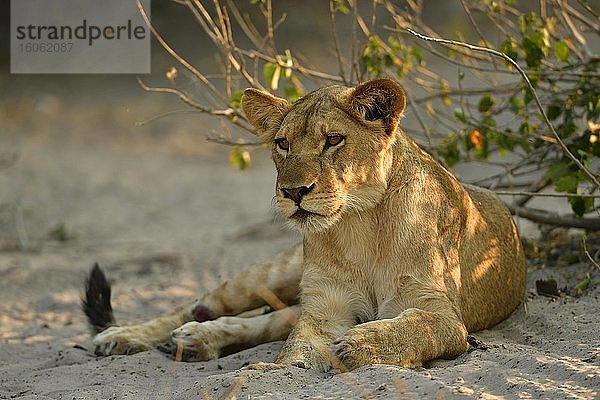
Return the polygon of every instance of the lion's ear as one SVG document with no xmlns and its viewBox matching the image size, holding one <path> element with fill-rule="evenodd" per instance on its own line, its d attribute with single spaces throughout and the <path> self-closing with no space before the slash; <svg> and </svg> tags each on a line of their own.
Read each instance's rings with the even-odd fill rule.
<svg viewBox="0 0 600 400">
<path fill-rule="evenodd" d="M 406 98 L 403 90 L 398 83 L 390 79 L 378 79 L 365 82 L 357 86 L 350 95 L 349 102 L 349 106 L 352 112 L 358 117 L 367 121 L 372 121 L 381 120 L 388 136 L 393 134 L 400 120 L 403 116 L 406 108 Z"/>
<path fill-rule="evenodd" d="M 274 96 L 269 93 L 255 89 L 250 88 L 245 90 L 241 100 L 242 108 L 248 120 L 256 130 L 256 133 L 263 142 L 268 142 L 273 139 L 277 131 L 290 104 L 287 100 Z"/>
</svg>

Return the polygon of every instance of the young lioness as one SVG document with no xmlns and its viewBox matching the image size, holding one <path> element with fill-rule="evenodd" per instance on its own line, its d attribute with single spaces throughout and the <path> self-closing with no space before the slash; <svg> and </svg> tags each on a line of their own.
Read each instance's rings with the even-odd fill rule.
<svg viewBox="0 0 600 400">
<path fill-rule="evenodd" d="M 242 108 L 261 140 L 270 146 L 278 174 L 275 190 L 278 210 L 304 234 L 303 246 L 291 250 L 234 278 L 191 304 L 166 315 L 137 326 L 115 326 L 110 309 L 110 290 L 101 271 L 95 267 L 89 279 L 84 309 L 97 334 L 93 340 L 98 354 L 122 354 L 146 350 L 171 339 L 183 346 L 188 359 L 205 360 L 219 357 L 228 349 L 288 338 L 273 366 L 292 365 L 321 370 L 340 365 L 352 369 L 366 364 L 381 363 L 412 367 L 431 359 L 456 357 L 467 349 L 466 333 L 493 326 L 510 315 L 524 297 L 525 263 L 517 231 L 505 206 L 492 192 L 472 186 L 459 184 L 455 177 L 423 151 L 398 127 L 406 105 L 403 89 L 391 79 L 372 80 L 353 88 L 334 86 L 322 88 L 293 103 L 254 89 L 245 90 Z M 294 304 L 299 296 L 301 306 L 293 306 L 299 316 L 296 324 L 287 314 L 290 308 L 261 315 L 228 317 L 265 305 L 264 293 L 272 293 L 288 304 Z"/>
</svg>

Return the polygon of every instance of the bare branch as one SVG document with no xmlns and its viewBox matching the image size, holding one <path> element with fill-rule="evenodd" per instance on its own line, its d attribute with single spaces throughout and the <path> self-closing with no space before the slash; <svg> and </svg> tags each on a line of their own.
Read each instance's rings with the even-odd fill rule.
<svg viewBox="0 0 600 400">
<path fill-rule="evenodd" d="M 221 136 L 213 137 L 215 136 L 209 136 L 205 139 L 210 142 L 228 146 L 235 147 L 240 147 L 238 146 L 247 147 L 257 147 L 262 145 L 264 143 L 258 142 L 238 141 L 234 141 Z"/>
<path fill-rule="evenodd" d="M 148 92 L 167 93 L 175 95 L 182 101 L 200 112 L 211 115 L 222 117 L 226 117 L 233 124 L 248 132 L 253 133 L 253 129 L 240 122 L 245 120 L 245 116 L 238 111 L 230 107 L 223 109 L 211 109 L 195 101 L 189 97 L 189 95 L 179 89 L 167 87 L 152 87 L 147 85 L 138 77 L 138 82 L 143 89 Z"/>
<path fill-rule="evenodd" d="M 273 54 L 277 54 L 274 37 L 273 22 L 272 0 L 266 0 L 265 18 L 267 22 L 267 38 L 269 42 L 271 48 L 273 52 Z"/>
<path fill-rule="evenodd" d="M 577 197 L 586 198 L 600 198 L 600 195 L 584 194 L 560 193 L 543 193 L 539 192 L 517 191 L 495 191 L 496 194 L 501 195 L 523 196 L 534 197 L 541 197 L 564 198 L 573 198 Z"/>
<path fill-rule="evenodd" d="M 352 35 L 352 69 L 354 73 L 356 81 L 360 82 L 362 79 L 362 74 L 360 70 L 359 63 L 358 38 L 358 18 L 357 20 L 358 12 L 358 0 L 348 0 L 352 7 L 353 16 Z"/>
<path fill-rule="evenodd" d="M 600 231 L 600 218 L 582 218 L 566 215 L 560 215 L 542 210 L 517 206 L 507 204 L 507 206 L 513 215 L 528 219 L 535 222 L 558 226 L 578 228 L 584 229 L 590 231 Z"/>
<path fill-rule="evenodd" d="M 529 192 L 537 193 L 539 196 L 539 192 L 548 186 L 552 182 L 548 178 L 544 176 L 531 184 L 528 191 Z M 520 197 L 515 200 L 515 204 L 519 206 L 523 206 L 530 200 L 535 196 L 528 193 L 522 193 Z"/>
<path fill-rule="evenodd" d="M 339 74 L 345 84 L 348 85 L 348 83 L 345 77 L 344 64 L 340 48 L 339 39 L 337 34 L 336 21 L 335 13 L 336 13 L 334 0 L 329 0 L 329 11 L 331 32 L 334 43 L 334 48 L 338 64 Z"/>
<path fill-rule="evenodd" d="M 151 31 L 153 35 L 161 45 L 169 54 L 189 71 L 204 84 L 216 97 L 221 99 L 226 105 L 227 101 L 222 95 L 206 77 L 192 65 L 171 48 L 164 39 L 158 32 L 151 23 L 140 1 L 136 0 L 138 8 L 145 22 Z"/>
</svg>

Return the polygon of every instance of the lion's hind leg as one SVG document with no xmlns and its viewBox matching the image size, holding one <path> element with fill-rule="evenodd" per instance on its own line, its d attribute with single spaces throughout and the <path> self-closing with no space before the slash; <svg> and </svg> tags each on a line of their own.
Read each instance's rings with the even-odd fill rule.
<svg viewBox="0 0 600 400">
<path fill-rule="evenodd" d="M 205 361 L 213 359 L 264 343 L 280 340 L 287 338 L 300 313 L 300 306 L 297 305 L 261 315 L 246 314 L 245 316 L 221 317 L 214 320 L 203 322 L 189 322 L 174 330 L 171 335 L 174 345 L 182 347 L 181 352 L 183 361 Z"/>
</svg>

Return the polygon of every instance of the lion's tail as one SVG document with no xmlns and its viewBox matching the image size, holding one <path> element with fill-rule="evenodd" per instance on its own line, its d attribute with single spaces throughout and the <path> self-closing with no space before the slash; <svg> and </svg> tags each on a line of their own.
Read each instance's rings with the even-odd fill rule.
<svg viewBox="0 0 600 400">
<path fill-rule="evenodd" d="M 111 305 L 111 289 L 110 284 L 97 262 L 93 267 L 85 283 L 85 293 L 82 299 L 82 307 L 83 311 L 87 317 L 92 333 L 97 334 L 116 324 Z"/>
</svg>

